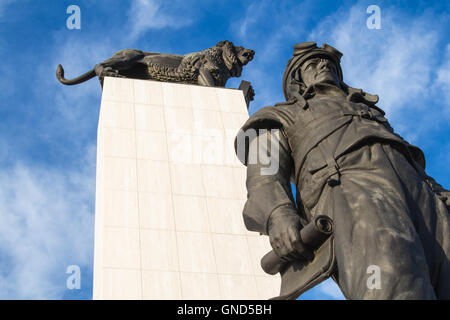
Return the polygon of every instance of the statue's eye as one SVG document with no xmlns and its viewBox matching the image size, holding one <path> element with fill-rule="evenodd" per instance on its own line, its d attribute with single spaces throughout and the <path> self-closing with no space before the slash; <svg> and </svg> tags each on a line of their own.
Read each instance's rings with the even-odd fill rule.
<svg viewBox="0 0 450 320">
<path fill-rule="evenodd" d="M 313 67 L 316 63 L 312 62 L 310 63 L 308 63 L 304 68 L 304 70 L 307 70 Z"/>
</svg>

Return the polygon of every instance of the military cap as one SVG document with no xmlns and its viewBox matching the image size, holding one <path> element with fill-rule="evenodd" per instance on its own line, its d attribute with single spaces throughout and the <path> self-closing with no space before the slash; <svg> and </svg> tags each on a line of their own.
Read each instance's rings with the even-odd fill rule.
<svg viewBox="0 0 450 320">
<path fill-rule="evenodd" d="M 283 77 L 283 91 L 286 99 L 288 99 L 288 89 L 291 83 L 295 76 L 295 71 L 307 60 L 314 57 L 324 57 L 329 59 L 335 63 L 337 68 L 340 80 L 343 81 L 342 70 L 340 66 L 340 60 L 343 54 L 333 47 L 327 44 L 322 44 L 322 47 L 317 47 L 316 42 L 302 42 L 294 45 L 294 50 L 293 57 L 288 61 Z M 298 78 L 301 75 L 297 75 Z"/>
</svg>

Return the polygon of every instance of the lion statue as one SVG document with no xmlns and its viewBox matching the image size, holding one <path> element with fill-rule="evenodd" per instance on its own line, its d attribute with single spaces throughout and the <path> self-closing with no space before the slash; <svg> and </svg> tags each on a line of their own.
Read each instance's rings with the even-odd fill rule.
<svg viewBox="0 0 450 320">
<path fill-rule="evenodd" d="M 221 41 L 214 46 L 199 52 L 191 53 L 184 55 L 145 52 L 133 49 L 127 49 L 118 51 L 110 58 L 103 62 L 98 64 L 90 71 L 74 79 L 65 79 L 63 66 L 58 65 L 56 75 L 59 81 L 66 85 L 73 85 L 81 83 L 98 75 L 102 87 L 104 77 L 113 77 L 141 79 L 192 84 L 196 84 L 204 86 L 224 87 L 227 80 L 231 77 L 240 77 L 244 65 L 245 65 L 254 58 L 254 50 L 236 46 L 230 41 Z"/>
</svg>

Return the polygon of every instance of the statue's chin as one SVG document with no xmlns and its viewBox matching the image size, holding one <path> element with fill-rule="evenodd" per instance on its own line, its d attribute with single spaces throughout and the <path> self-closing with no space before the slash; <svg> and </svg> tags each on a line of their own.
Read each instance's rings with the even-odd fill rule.
<svg viewBox="0 0 450 320">
<path fill-rule="evenodd" d="M 336 82 L 336 78 L 332 75 L 328 73 L 321 73 L 323 74 L 319 74 L 319 76 L 315 79 L 315 83 L 325 83 L 337 86 L 339 86 L 339 82 Z"/>
<path fill-rule="evenodd" d="M 338 87 L 340 87 L 340 85 L 334 81 L 334 79 L 332 80 L 327 80 L 316 82 L 316 84 L 325 84 L 332 85 Z"/>
</svg>

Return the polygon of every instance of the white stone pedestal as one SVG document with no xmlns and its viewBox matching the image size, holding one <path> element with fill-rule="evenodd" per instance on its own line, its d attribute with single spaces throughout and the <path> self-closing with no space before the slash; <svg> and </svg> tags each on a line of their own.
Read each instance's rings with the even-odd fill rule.
<svg viewBox="0 0 450 320">
<path fill-rule="evenodd" d="M 246 170 L 234 154 L 233 143 L 235 135 L 248 116 L 242 91 L 238 90 L 117 78 L 105 78 L 98 130 L 95 230 L 94 275 L 93 299 L 265 299 L 279 295 L 280 278 L 266 275 L 259 265 L 261 257 L 270 250 L 268 238 L 246 230 L 242 218 L 242 209 L 246 199 Z"/>
</svg>

